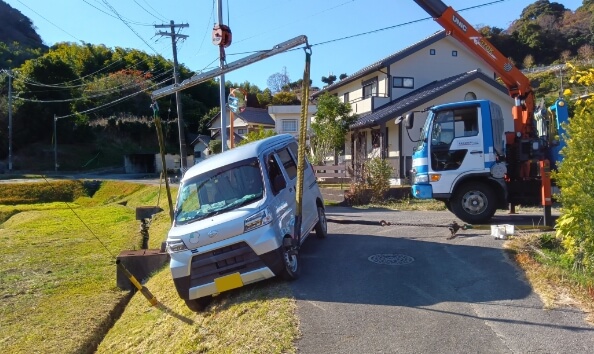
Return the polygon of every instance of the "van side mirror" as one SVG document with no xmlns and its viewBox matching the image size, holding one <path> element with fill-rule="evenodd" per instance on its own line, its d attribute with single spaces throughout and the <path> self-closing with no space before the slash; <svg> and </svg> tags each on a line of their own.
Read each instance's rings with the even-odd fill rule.
<svg viewBox="0 0 594 354">
<path fill-rule="evenodd" d="M 407 130 L 409 130 L 413 128 L 414 122 L 414 112 L 407 113 L 404 119 L 404 125 Z"/>
</svg>

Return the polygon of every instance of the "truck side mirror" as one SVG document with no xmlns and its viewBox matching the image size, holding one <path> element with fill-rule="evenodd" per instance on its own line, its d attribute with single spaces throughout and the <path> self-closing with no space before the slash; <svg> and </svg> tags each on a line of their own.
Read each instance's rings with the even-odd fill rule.
<svg viewBox="0 0 594 354">
<path fill-rule="evenodd" d="M 407 130 L 409 130 L 413 128 L 414 122 L 414 112 L 407 113 L 404 119 L 404 125 Z"/>
</svg>

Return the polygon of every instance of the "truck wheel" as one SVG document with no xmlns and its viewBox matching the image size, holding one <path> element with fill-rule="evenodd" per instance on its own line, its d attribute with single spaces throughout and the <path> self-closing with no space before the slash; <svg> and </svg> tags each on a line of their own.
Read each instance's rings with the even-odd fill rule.
<svg viewBox="0 0 594 354">
<path fill-rule="evenodd" d="M 294 280 L 298 278 L 300 274 L 300 270 L 299 254 L 290 247 L 285 247 L 282 254 L 283 258 L 284 269 L 282 273 L 282 277 L 287 280 Z"/>
<path fill-rule="evenodd" d="M 209 296 L 208 297 L 204 297 L 195 299 L 187 300 L 189 299 L 184 299 L 188 308 L 193 311 L 196 312 L 201 312 L 205 310 L 207 306 L 211 303 L 213 297 Z"/>
<path fill-rule="evenodd" d="M 463 185 L 458 188 L 454 194 L 450 202 L 451 211 L 464 222 L 472 224 L 479 224 L 487 222 L 492 218 L 496 210 L 496 199 L 494 191 L 485 184 L 478 182 L 472 182 Z"/>
<path fill-rule="evenodd" d="M 315 227 L 316 236 L 319 238 L 326 238 L 327 234 L 327 221 L 324 208 L 320 206 L 317 207 L 318 219 L 319 219 Z"/>
</svg>

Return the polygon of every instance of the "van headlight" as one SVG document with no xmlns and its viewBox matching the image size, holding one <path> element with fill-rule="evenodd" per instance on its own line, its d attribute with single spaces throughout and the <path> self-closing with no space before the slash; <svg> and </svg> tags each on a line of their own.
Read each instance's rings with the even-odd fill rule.
<svg viewBox="0 0 594 354">
<path fill-rule="evenodd" d="M 263 226 L 270 223 L 272 220 L 272 215 L 268 207 L 267 208 L 245 219 L 244 226 L 244 233 L 249 231 Z"/>
<path fill-rule="evenodd" d="M 167 241 L 167 249 L 168 253 L 172 253 L 179 252 L 186 250 L 187 250 L 187 248 L 185 244 L 182 240 L 174 240 L 172 241 Z"/>
<path fill-rule="evenodd" d="M 414 182 L 414 184 L 428 184 L 429 182 L 429 176 L 426 174 L 423 174 L 419 175 L 415 175 Z"/>
</svg>

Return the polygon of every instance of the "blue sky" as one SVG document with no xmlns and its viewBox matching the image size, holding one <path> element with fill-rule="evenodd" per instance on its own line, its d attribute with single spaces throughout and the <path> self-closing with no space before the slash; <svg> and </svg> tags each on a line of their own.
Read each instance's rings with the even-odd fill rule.
<svg viewBox="0 0 594 354">
<path fill-rule="evenodd" d="M 222 0 L 223 23 L 229 25 L 233 34 L 233 44 L 226 49 L 228 62 L 233 62 L 255 51 L 270 49 L 275 45 L 300 35 L 305 35 L 312 46 L 311 75 L 314 86 L 322 87 L 321 77 L 332 73 L 338 76 L 342 73 L 351 74 L 368 65 L 425 38 L 442 28 L 430 19 L 406 25 L 407 22 L 428 18 L 427 14 L 412 0 L 253 0 Z M 155 24 L 168 24 L 170 20 L 180 23 L 188 23 L 191 27 L 182 29 L 181 34 L 189 35 L 188 39 L 179 43 L 178 61 L 192 70 L 197 71 L 218 66 L 218 48 L 211 43 L 212 22 L 218 22 L 216 0 L 3 0 L 30 18 L 43 41 L 48 45 L 64 41 L 103 44 L 109 47 L 137 48 L 151 54 L 156 52 L 172 60 L 171 40 L 167 37 L 155 36 Z M 477 1 L 459 0 L 443 0 L 446 4 L 453 7 L 470 23 L 476 27 L 483 25 L 507 28 L 511 22 L 519 17 L 523 9 L 536 0 L 481 0 Z M 248 81 L 264 89 L 269 76 L 286 68 L 291 80 L 296 81 L 302 77 L 305 57 L 303 50 L 296 50 L 269 58 L 226 75 L 225 79 L 240 83 Z M 341 41 L 336 39 L 397 25 L 402 26 Z M 556 0 L 573 11 L 582 4 L 582 0 Z M 111 8 L 127 21 L 128 25 L 118 18 Z M 478 6 L 468 10 L 462 9 Z"/>
</svg>

